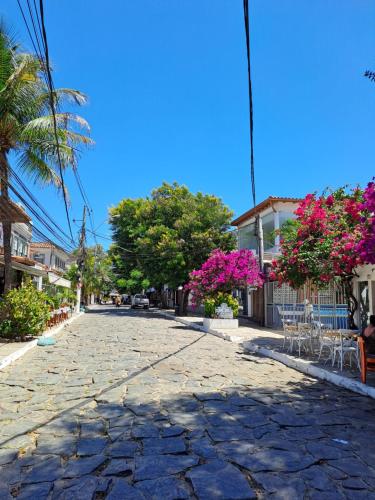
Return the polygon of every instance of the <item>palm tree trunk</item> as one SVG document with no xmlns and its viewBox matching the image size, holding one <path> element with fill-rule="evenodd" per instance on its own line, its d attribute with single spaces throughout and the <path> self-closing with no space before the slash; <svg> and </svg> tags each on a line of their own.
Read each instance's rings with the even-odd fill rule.
<svg viewBox="0 0 375 500">
<path fill-rule="evenodd" d="M 11 248 L 11 221 L 1 221 L 3 230 L 4 265 L 4 293 L 8 292 L 11 288 L 12 269 Z M 6 152 L 0 150 L 0 172 L 1 178 L 0 183 L 1 193 L 0 195 L 5 207 L 9 200 L 8 183 L 9 172 L 7 159 Z"/>
</svg>

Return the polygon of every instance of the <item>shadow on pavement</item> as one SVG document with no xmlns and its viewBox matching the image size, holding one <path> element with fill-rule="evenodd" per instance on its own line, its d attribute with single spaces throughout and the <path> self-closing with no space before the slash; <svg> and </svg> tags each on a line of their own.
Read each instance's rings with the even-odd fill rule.
<svg viewBox="0 0 375 500">
<path fill-rule="evenodd" d="M 20 499 L 82 499 L 169 499 L 200 498 L 205 499 L 228 498 L 275 498 L 293 499 L 316 498 L 371 498 L 375 493 L 375 450 L 366 445 L 375 438 L 374 406 L 372 401 L 321 383 L 307 385 L 291 383 L 285 391 L 258 388 L 253 390 L 241 387 L 228 387 L 222 391 L 185 394 L 172 394 L 153 401 L 122 400 L 117 402 L 103 396 L 114 387 L 109 387 L 83 412 L 78 411 L 88 404 L 74 406 L 35 430 L 35 449 L 17 452 L 11 448 L 0 449 L 0 498 L 11 498 L 8 492 Z"/>
</svg>

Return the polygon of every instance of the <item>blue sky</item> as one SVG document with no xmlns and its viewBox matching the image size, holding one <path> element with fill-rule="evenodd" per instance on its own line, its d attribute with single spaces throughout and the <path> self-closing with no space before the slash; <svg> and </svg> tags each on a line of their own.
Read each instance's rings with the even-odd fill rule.
<svg viewBox="0 0 375 500">
<path fill-rule="evenodd" d="M 104 4 L 98 0 L 64 0 L 64 2 L 46 1 L 46 21 L 56 86 L 75 87 L 90 95 L 89 105 L 79 111 L 91 124 L 95 147 L 81 156 L 80 173 L 93 208 L 96 226 L 105 220 L 108 207 L 127 197 L 144 196 L 164 181 L 185 183 L 191 190 L 217 194 L 238 214 L 251 207 L 246 59 L 242 6 L 242 0 L 112 0 Z M 258 202 L 268 196 L 302 196 L 308 192 L 348 184 L 366 184 L 374 174 L 375 142 L 374 118 L 375 102 L 375 85 L 362 76 L 366 68 L 375 69 L 375 4 L 373 0 L 252 0 L 251 5 L 251 39 L 254 105 L 256 186 Z M 28 49 L 30 44 L 15 0 L 1 0 L 0 11 Z M 33 189 L 50 213 L 65 226 L 63 203 L 52 190 Z M 71 176 L 66 176 L 72 199 L 71 216 L 79 219 L 83 204 Z M 110 235 L 108 227 L 102 224 L 99 233 Z"/>
</svg>

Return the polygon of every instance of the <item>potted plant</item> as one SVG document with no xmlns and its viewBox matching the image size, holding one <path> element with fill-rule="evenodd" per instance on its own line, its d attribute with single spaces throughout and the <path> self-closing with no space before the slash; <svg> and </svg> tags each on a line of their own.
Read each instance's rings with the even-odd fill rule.
<svg viewBox="0 0 375 500">
<path fill-rule="evenodd" d="M 233 297 L 232 292 L 237 289 L 249 286 L 261 286 L 263 283 L 263 279 L 259 270 L 258 264 L 252 252 L 248 250 L 239 250 L 226 253 L 218 249 L 213 251 L 208 259 L 199 270 L 193 271 L 190 275 L 190 281 L 187 287 L 191 291 L 193 305 L 204 304 L 205 316 L 203 323 L 205 329 L 225 329 L 238 328 L 238 311 L 239 305 L 237 299 Z"/>
</svg>

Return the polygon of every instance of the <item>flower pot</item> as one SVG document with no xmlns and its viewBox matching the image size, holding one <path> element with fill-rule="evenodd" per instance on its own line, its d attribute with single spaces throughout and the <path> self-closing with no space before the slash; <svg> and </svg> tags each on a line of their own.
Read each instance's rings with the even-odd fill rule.
<svg viewBox="0 0 375 500">
<path fill-rule="evenodd" d="M 225 329 L 223 330 L 230 329 L 237 329 L 239 325 L 238 320 L 239 319 L 229 319 L 209 318 L 204 318 L 203 321 L 203 326 L 204 330 L 208 331 L 210 330 Z"/>
</svg>

